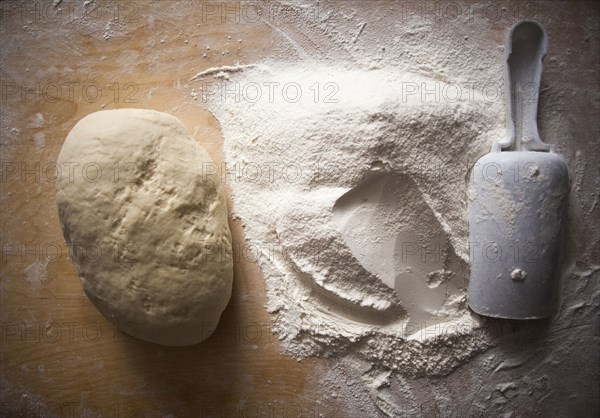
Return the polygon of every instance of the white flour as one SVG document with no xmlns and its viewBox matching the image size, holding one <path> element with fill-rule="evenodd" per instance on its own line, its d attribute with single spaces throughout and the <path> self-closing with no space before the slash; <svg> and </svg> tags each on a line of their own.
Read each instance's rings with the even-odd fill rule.
<svg viewBox="0 0 600 418">
<path fill-rule="evenodd" d="M 554 87 L 542 88 L 564 98 L 576 79 L 555 71 L 568 63 L 569 49 L 543 3 L 535 4 L 535 10 L 497 5 L 498 18 L 489 18 L 490 4 L 452 3 L 375 2 L 363 7 L 358 1 L 330 4 L 298 1 L 273 4 L 281 18 L 267 14 L 262 19 L 279 39 L 268 58 L 256 61 L 240 59 L 239 64 L 190 82 L 221 123 L 225 139 L 225 179 L 232 189 L 234 214 L 244 223 L 248 250 L 262 269 L 268 290 L 268 305 L 285 352 L 300 359 L 309 356 L 326 357 L 314 372 L 326 401 L 343 406 L 342 417 L 399 416 L 544 415 L 558 409 L 570 414 L 574 404 L 546 402 L 548 394 L 570 383 L 563 375 L 597 351 L 594 345 L 576 343 L 580 329 L 591 336 L 593 309 L 578 318 L 582 306 L 597 306 L 597 293 L 581 291 L 598 269 L 591 255 L 595 253 L 593 240 L 587 240 L 565 257 L 563 304 L 552 322 L 514 324 L 470 316 L 465 303 L 468 255 L 466 209 L 468 167 L 496 141 L 504 139 L 503 46 L 508 28 L 525 17 L 554 27 L 550 42 L 557 42 L 546 60 Z M 568 104 L 546 98 L 540 110 L 542 134 L 547 143 L 557 144 L 576 167 L 575 178 L 583 176 L 579 156 L 571 155 L 576 137 L 566 130 L 563 113 Z M 588 216 L 572 215 L 569 236 L 597 227 L 578 221 Z M 437 7 L 460 12 L 440 19 L 426 18 Z M 588 200 L 576 189 L 570 209 Z M 540 335 L 557 335 L 556 340 L 541 340 Z M 574 271 L 575 260 L 587 269 Z M 561 22 L 573 19 L 568 12 Z"/>
<path fill-rule="evenodd" d="M 270 63 L 231 76 L 230 82 L 202 85 L 206 100 L 221 123 L 225 139 L 226 167 L 220 167 L 233 192 L 234 213 L 244 222 L 248 246 L 263 271 L 268 290 L 268 310 L 275 315 L 276 327 L 286 352 L 299 357 L 343 355 L 370 362 L 378 369 L 395 370 L 408 375 L 445 375 L 488 344 L 477 320 L 468 312 L 465 301 L 468 253 L 465 192 L 469 166 L 502 134 L 502 110 L 496 102 L 488 102 L 477 91 L 459 101 L 450 96 L 450 86 L 430 78 L 389 70 L 351 70 L 314 63 L 301 65 Z M 440 92 L 438 97 L 420 95 L 423 90 Z"/>
</svg>

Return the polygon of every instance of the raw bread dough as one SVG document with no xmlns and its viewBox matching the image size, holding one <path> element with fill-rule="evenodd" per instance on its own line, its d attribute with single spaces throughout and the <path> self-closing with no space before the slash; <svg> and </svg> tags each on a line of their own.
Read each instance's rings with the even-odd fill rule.
<svg viewBox="0 0 600 418">
<path fill-rule="evenodd" d="M 136 109 L 97 111 L 78 122 L 67 137 L 58 159 L 61 174 L 57 182 L 57 201 L 61 225 L 84 290 L 99 311 L 122 330 L 138 338 L 163 345 L 180 346 L 196 344 L 212 334 L 230 298 L 233 275 L 231 239 L 224 193 L 210 157 L 202 147 L 190 138 L 181 122 L 173 116 L 155 111 Z"/>
</svg>

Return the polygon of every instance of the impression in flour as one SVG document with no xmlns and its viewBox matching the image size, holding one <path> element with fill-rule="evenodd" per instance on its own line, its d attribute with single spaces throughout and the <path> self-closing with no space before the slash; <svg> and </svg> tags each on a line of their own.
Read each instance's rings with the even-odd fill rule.
<svg viewBox="0 0 600 418">
<path fill-rule="evenodd" d="M 252 242 L 275 244 L 257 258 L 264 275 L 268 294 L 267 309 L 274 314 L 275 330 L 279 333 L 284 351 L 300 358 L 311 355 L 340 356 L 392 368 L 409 375 L 445 375 L 489 344 L 479 321 L 466 308 L 465 295 L 469 255 L 465 186 L 469 164 L 485 149 L 504 123 L 498 103 L 423 101 L 421 95 L 403 96 L 404 81 L 429 87 L 440 82 L 395 68 L 366 71 L 319 64 L 302 66 L 272 63 L 236 74 L 235 82 L 260 84 L 266 81 L 283 84 L 295 82 L 303 86 L 325 85 L 335 73 L 336 102 L 317 102 L 305 94 L 297 104 L 267 95 L 256 103 L 210 100 L 208 104 L 223 127 L 225 159 L 229 167 L 278 167 L 275 175 L 264 175 L 231 182 L 236 214 L 245 223 L 245 236 Z"/>
</svg>

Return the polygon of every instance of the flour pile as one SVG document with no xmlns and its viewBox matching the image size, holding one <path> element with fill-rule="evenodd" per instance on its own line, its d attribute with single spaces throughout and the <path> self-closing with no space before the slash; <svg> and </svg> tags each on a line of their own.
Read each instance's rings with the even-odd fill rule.
<svg viewBox="0 0 600 418">
<path fill-rule="evenodd" d="M 221 124 L 225 140 L 225 163 L 221 173 L 232 189 L 235 215 L 243 221 L 248 246 L 263 271 L 268 291 L 268 309 L 273 315 L 285 351 L 298 357 L 348 355 L 409 375 L 443 375 L 489 345 L 479 323 L 467 310 L 465 297 L 469 254 L 466 215 L 466 184 L 470 165 L 502 135 L 502 108 L 474 92 L 459 98 L 460 87 L 448 85 L 430 78 L 387 70 L 360 71 L 319 65 L 301 66 L 272 63 L 238 71 L 225 82 L 203 84 L 204 97 Z"/>
</svg>

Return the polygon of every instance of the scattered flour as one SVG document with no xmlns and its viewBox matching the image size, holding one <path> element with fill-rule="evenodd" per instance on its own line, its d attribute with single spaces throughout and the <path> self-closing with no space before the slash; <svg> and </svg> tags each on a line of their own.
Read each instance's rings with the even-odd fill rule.
<svg viewBox="0 0 600 418">
<path fill-rule="evenodd" d="M 234 66 L 214 67 L 203 71 L 198 73 L 188 81 L 194 81 L 201 78 L 213 75 L 217 78 L 222 79 L 228 79 L 228 73 L 234 73 L 242 71 L 247 68 L 252 68 L 254 65 L 245 65 L 247 66 L 239 65 Z"/>
<path fill-rule="evenodd" d="M 374 369 L 414 376 L 443 376 L 491 344 L 481 330 L 482 324 L 466 309 L 465 292 L 468 275 L 468 252 L 465 190 L 469 167 L 502 133 L 502 110 L 497 103 L 473 100 L 435 102 L 412 92 L 414 85 L 442 89 L 447 85 L 432 78 L 385 69 L 367 71 L 314 63 L 301 65 L 270 62 L 239 72 L 209 97 L 209 106 L 221 123 L 225 139 L 226 166 L 222 167 L 222 175 L 232 188 L 235 215 L 243 221 L 247 239 L 264 274 L 268 290 L 268 310 L 273 313 L 284 351 L 300 358 L 317 355 L 341 357 L 373 365 Z M 374 386 L 384 385 L 384 374 L 372 378 Z"/>
<path fill-rule="evenodd" d="M 38 261 L 34 262 L 28 266 L 23 270 L 26 280 L 30 283 L 34 290 L 39 290 L 44 284 L 48 278 L 48 273 L 47 268 L 49 263 L 49 259 L 42 262 Z"/>
<path fill-rule="evenodd" d="M 327 354 L 331 358 L 317 362 L 315 374 L 324 397 L 349 409 L 334 416 L 522 416 L 575 415 L 597 410 L 597 367 L 588 367 L 598 352 L 597 321 L 600 296 L 597 231 L 599 178 L 597 160 L 597 117 L 597 104 L 583 74 L 597 66 L 598 18 L 592 6 L 550 7 L 544 2 L 494 4 L 487 2 L 316 2 L 309 0 L 264 2 L 263 22 L 278 40 L 257 55 L 283 63 L 231 72 L 228 68 L 255 63 L 256 52 L 241 23 L 233 35 L 244 39 L 242 52 L 225 56 L 213 39 L 199 46 L 198 59 L 203 64 L 217 55 L 231 58 L 210 65 L 224 65 L 188 84 L 198 90 L 188 100 L 204 100 L 204 81 L 231 88 L 237 81 L 249 96 L 253 91 L 249 82 L 259 82 L 263 99 L 269 96 L 269 83 L 285 80 L 301 83 L 303 98 L 312 100 L 316 88 L 321 104 L 287 103 L 277 85 L 273 103 L 213 95 L 209 106 L 222 122 L 228 167 L 235 173 L 227 179 L 233 191 L 234 211 L 246 225 L 248 249 L 262 248 L 255 255 L 267 282 L 270 308 L 286 353 L 301 357 Z M 504 115 L 502 99 L 438 104 L 403 101 L 400 79 L 409 90 L 421 79 L 459 83 L 466 94 L 474 84 L 492 94 L 501 90 L 504 31 L 521 19 L 533 19 L 547 26 L 551 40 L 540 107 L 542 137 L 568 157 L 573 177 L 560 311 L 550 323 L 526 323 L 504 332 L 493 327 L 508 322 L 477 323 L 465 310 L 464 293 L 466 242 L 463 195 L 466 160 L 472 161 L 505 133 L 497 130 Z M 192 15 L 195 24 L 201 17 L 197 5 L 174 8 L 171 2 L 144 2 L 143 7 L 121 7 L 120 22 L 113 22 L 116 4 L 88 0 L 81 2 L 53 2 L 61 18 L 39 25 L 33 13 L 22 17 L 20 2 L 3 2 L 4 31 L 18 35 L 1 50 L 9 58 L 29 51 L 31 66 L 4 67 L 8 82 L 32 83 L 33 65 L 40 81 L 87 79 L 101 54 L 84 53 L 91 44 L 113 46 L 152 29 L 153 34 L 138 56 L 123 53 L 125 74 L 140 66 L 157 74 L 179 71 L 169 57 L 175 53 L 185 57 L 195 47 L 193 25 L 177 24 Z M 426 235 L 434 231 L 446 257 L 419 266 L 413 258 L 395 266 L 395 233 Z M 9 106 L 1 115 L 4 160 L 19 159 L 17 144 L 28 131 L 21 128 L 42 122 Z M 433 289 L 416 289 L 414 293 L 431 295 L 422 306 L 411 306 L 396 282 L 396 267 L 399 273 Z M 286 164 L 288 179 L 253 181 L 254 164 L 263 162 Z M 81 61 L 75 72 L 69 67 L 43 66 L 45 57 L 63 53 Z M 24 396 L 41 405 L 42 398 L 2 377 L 5 397 Z M 25 273 L 34 286 L 46 280 L 44 263 L 32 264 Z M 401 183 L 406 205 L 394 206 L 398 197 L 385 191 Z M 310 164 L 296 183 L 291 163 Z M 331 249 L 321 254 L 310 247 L 325 240 Z M 315 226 L 306 221 L 316 216 L 324 225 L 313 238 Z M 61 43 L 66 30 L 86 34 Z M 234 164 L 243 161 L 249 169 L 237 174 Z M 44 129 L 54 125 L 50 115 L 45 114 Z M 438 20 L 436 13 L 461 11 Z M 410 323 L 428 324 L 420 333 Z M 38 136 L 34 143 L 42 149 L 46 140 Z M 177 31 L 161 30 L 168 21 Z M 474 357 L 491 343 L 497 346 Z M 422 210 L 422 222 L 412 216 Z M 337 97 L 338 105 L 324 100 Z M 563 71 L 570 66 L 582 71 Z"/>
</svg>

